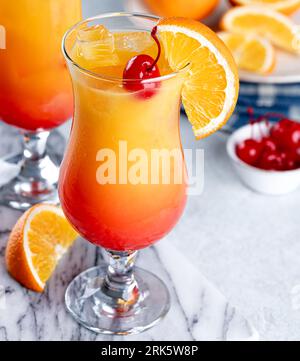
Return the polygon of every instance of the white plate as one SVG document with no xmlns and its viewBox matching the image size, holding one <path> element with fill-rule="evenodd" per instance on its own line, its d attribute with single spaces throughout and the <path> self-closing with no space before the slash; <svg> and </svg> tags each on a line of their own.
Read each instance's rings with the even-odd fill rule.
<svg viewBox="0 0 300 361">
<path fill-rule="evenodd" d="M 300 56 L 298 56 L 277 50 L 277 62 L 275 70 L 270 75 L 264 76 L 244 71 L 240 71 L 240 80 L 242 81 L 254 83 L 270 83 L 274 84 L 287 83 L 300 83 Z M 141 0 L 126 0 L 124 4 L 125 10 L 129 12 L 146 13 L 152 13 Z M 225 1 L 223 1 L 213 15 L 202 21 L 209 26 L 215 29 L 222 14 L 228 7 Z M 293 19 L 300 27 L 300 10 L 297 13 L 293 15 Z"/>
</svg>

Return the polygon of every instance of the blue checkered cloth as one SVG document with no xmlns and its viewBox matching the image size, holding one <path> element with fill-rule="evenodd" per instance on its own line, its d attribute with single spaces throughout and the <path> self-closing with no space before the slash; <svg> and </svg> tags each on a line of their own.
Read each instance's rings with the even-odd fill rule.
<svg viewBox="0 0 300 361">
<path fill-rule="evenodd" d="M 280 113 L 292 119 L 300 121 L 300 83 L 294 84 L 261 84 L 241 82 L 240 85 L 240 90 L 239 97 L 236 109 L 233 115 L 230 119 L 225 128 L 226 131 L 231 131 L 240 127 L 248 123 L 249 117 L 247 110 L 249 107 L 253 107 L 255 118 L 268 112 Z"/>
</svg>

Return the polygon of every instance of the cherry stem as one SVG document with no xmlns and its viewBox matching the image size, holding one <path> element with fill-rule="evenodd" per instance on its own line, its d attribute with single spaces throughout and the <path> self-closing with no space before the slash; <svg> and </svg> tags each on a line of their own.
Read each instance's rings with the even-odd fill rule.
<svg viewBox="0 0 300 361">
<path fill-rule="evenodd" d="M 158 54 L 152 65 L 146 70 L 149 72 L 151 72 L 154 67 L 157 63 L 160 57 L 161 53 L 161 46 L 157 36 L 157 26 L 154 26 L 151 32 L 152 39 L 153 38 L 156 43 L 158 47 Z"/>
<path fill-rule="evenodd" d="M 270 122 L 270 118 L 284 119 L 282 118 L 286 117 L 282 114 L 280 113 L 271 112 L 266 113 L 266 114 L 259 117 L 258 117 L 257 121 L 260 122 L 265 121 L 266 126 L 270 132 L 271 125 Z"/>
<path fill-rule="evenodd" d="M 249 123 L 250 123 L 252 127 L 251 132 L 251 137 L 254 138 L 254 130 L 253 128 L 254 124 L 258 123 L 259 127 L 259 130 L 261 138 L 263 137 L 262 131 L 260 125 L 261 122 L 264 121 L 268 129 L 270 130 L 270 118 L 279 118 L 283 119 L 285 116 L 282 114 L 281 113 L 269 112 L 263 115 L 262 115 L 255 119 L 254 116 L 254 110 L 252 107 L 248 107 L 247 112 L 249 116 Z"/>
<path fill-rule="evenodd" d="M 249 116 L 249 122 L 251 126 L 251 138 L 254 138 L 254 129 L 253 129 L 255 121 L 254 114 L 254 109 L 252 107 L 248 107 L 247 110 L 247 112 Z"/>
</svg>

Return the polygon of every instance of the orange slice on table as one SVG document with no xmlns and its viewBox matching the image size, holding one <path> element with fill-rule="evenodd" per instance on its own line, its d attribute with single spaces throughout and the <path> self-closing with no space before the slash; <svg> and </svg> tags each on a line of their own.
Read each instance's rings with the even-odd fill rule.
<svg viewBox="0 0 300 361">
<path fill-rule="evenodd" d="M 226 44 L 233 54 L 236 62 L 239 68 L 245 70 L 262 74 L 266 74 L 271 73 L 274 68 L 276 63 L 276 59 L 274 47 L 266 39 L 252 35 L 239 34 L 235 33 L 227 32 L 221 32 L 217 34 L 224 42 Z"/>
<path fill-rule="evenodd" d="M 274 10 L 281 12 L 285 14 L 290 14 L 294 12 L 298 9 L 300 8 L 300 0 L 230 0 L 230 2 L 234 5 L 261 5 L 266 6 Z"/>
<path fill-rule="evenodd" d="M 182 91 L 182 101 L 189 120 L 191 122 L 196 138 L 202 138 L 208 136 L 224 125 L 232 113 L 235 107 L 238 95 L 239 83 L 237 69 L 233 56 L 224 44 L 213 31 L 204 25 L 196 21 L 182 18 L 166 18 L 160 20 L 158 24 L 158 30 L 161 42 L 163 45 L 166 56 L 170 66 L 173 71 L 179 71 L 188 65 L 188 68 Z"/>
<path fill-rule="evenodd" d="M 222 29 L 241 34 L 253 34 L 267 38 L 273 44 L 285 50 L 295 53 L 300 53 L 300 28 L 288 17 L 267 7 L 259 6 L 242 6 L 233 8 L 224 14 L 220 24 Z"/>
<path fill-rule="evenodd" d="M 69 224 L 60 208 L 53 205 L 39 204 L 26 211 L 17 222 L 12 231 L 9 237 L 6 252 L 6 263 L 8 271 L 16 280 L 27 288 L 39 292 L 43 291 L 47 280 L 49 279 L 62 255 L 66 252 L 78 235 Z"/>
</svg>

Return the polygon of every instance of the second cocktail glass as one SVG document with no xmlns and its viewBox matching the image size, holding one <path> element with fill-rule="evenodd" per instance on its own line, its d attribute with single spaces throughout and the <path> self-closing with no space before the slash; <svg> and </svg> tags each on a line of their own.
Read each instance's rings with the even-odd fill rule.
<svg viewBox="0 0 300 361">
<path fill-rule="evenodd" d="M 137 250 L 150 246 L 171 230 L 181 215 L 186 202 L 186 172 L 180 138 L 179 123 L 180 97 L 185 70 L 175 73 L 167 72 L 161 77 L 144 81 L 144 89 L 131 92 L 125 86 L 136 81 L 129 79 L 123 80 L 118 68 L 109 66 L 91 71 L 79 65 L 72 56 L 78 31 L 90 26 L 104 25 L 119 41 L 119 56 L 125 59 L 134 53 L 133 46 L 144 44 L 132 42 L 132 36 L 138 32 L 148 33 L 147 38 L 153 41 L 148 32 L 156 25 L 157 19 L 146 15 L 122 14 L 106 14 L 78 24 L 67 33 L 64 40 L 64 52 L 72 78 L 75 97 L 75 112 L 70 139 L 60 172 L 59 193 L 62 207 L 66 216 L 81 235 L 91 242 L 106 249 L 110 266 L 92 268 L 77 276 L 68 287 L 66 294 L 67 307 L 77 321 L 95 332 L 111 334 L 123 334 L 138 333 L 156 324 L 167 312 L 170 306 L 168 289 L 154 274 L 134 266 Z"/>
<path fill-rule="evenodd" d="M 24 154 L 5 157 L 8 162 L 20 164 L 20 172 L 12 181 L 0 188 L 0 203 L 22 210 L 28 209 L 31 205 L 44 201 L 57 201 L 58 164 L 49 157 L 46 151 L 46 144 L 50 131 L 63 123 L 71 117 L 73 109 L 72 88 L 68 72 L 61 51 L 61 40 L 66 30 L 81 19 L 81 0 L 22 0 L 10 2 L 6 0 L 0 0 L 0 25 L 5 41 L 0 48 L 0 119 L 10 125 L 17 127 L 23 135 L 24 141 Z"/>
</svg>

